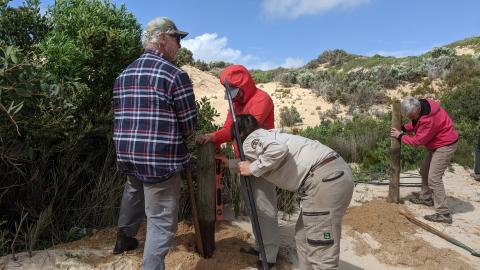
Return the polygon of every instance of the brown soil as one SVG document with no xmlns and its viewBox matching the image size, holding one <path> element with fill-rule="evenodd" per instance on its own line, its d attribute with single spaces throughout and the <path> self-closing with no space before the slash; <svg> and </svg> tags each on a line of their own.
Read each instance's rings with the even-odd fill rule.
<svg viewBox="0 0 480 270">
<path fill-rule="evenodd" d="M 349 208 L 343 222 L 349 229 L 347 233 L 357 239 L 355 248 L 355 252 L 361 256 L 368 254 L 374 254 L 381 262 L 386 264 L 410 267 L 417 269 L 429 270 L 446 269 L 471 269 L 473 268 L 460 259 L 460 254 L 452 250 L 445 248 L 437 248 L 415 235 L 416 231 L 420 229 L 397 212 L 400 208 L 405 209 L 404 205 L 391 204 L 381 200 L 375 200 L 362 205 Z M 376 247 L 362 236 L 362 234 L 368 234 L 381 245 Z"/>
<path fill-rule="evenodd" d="M 215 242 L 216 248 L 212 258 L 205 259 L 195 252 L 195 243 L 193 226 L 188 222 L 183 221 L 179 223 L 176 235 L 173 242 L 172 247 L 166 257 L 166 269 L 198 270 L 223 269 L 235 270 L 250 267 L 255 267 L 258 257 L 238 252 L 241 247 L 249 247 L 252 243 L 252 236 L 247 232 L 233 225 L 229 222 L 216 223 Z M 106 267 L 130 265 L 130 269 L 140 269 L 141 267 L 145 237 L 145 224 L 143 224 L 137 236 L 140 244 L 138 249 L 119 255 L 97 255 L 87 252 L 86 256 L 81 256 L 77 252 L 71 257 L 90 266 L 97 267 Z M 110 228 L 97 231 L 91 237 L 58 246 L 56 248 L 68 250 L 99 250 L 112 249 L 115 243 L 116 233 L 115 229 Z M 285 258 L 280 257 L 275 268 L 285 270 L 292 268 L 291 264 Z"/>
</svg>

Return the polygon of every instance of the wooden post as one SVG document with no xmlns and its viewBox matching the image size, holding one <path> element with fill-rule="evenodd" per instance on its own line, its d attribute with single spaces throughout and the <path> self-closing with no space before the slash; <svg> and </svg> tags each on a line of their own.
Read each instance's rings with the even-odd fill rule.
<svg viewBox="0 0 480 270">
<path fill-rule="evenodd" d="M 216 218 L 215 207 L 215 149 L 214 144 L 210 142 L 204 145 L 198 145 L 197 178 L 197 203 L 200 229 L 203 241 L 203 253 L 206 259 L 212 256 L 215 249 L 215 224 Z"/>
<path fill-rule="evenodd" d="M 400 175 L 400 159 L 401 145 L 398 139 L 394 138 L 391 138 L 390 159 L 391 160 L 390 171 L 389 193 L 387 201 L 391 203 L 399 203 L 400 201 L 399 191 Z M 392 123 L 391 127 L 401 130 L 401 118 L 400 103 L 396 101 L 392 106 Z"/>
</svg>

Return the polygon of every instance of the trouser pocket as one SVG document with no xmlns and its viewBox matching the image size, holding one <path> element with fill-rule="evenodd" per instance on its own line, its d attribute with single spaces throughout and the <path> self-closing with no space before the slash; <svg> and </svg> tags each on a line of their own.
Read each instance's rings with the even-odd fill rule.
<svg viewBox="0 0 480 270">
<path fill-rule="evenodd" d="M 329 246 L 333 245 L 335 241 L 333 233 L 332 218 L 332 209 L 303 209 L 302 212 L 302 217 L 304 224 L 307 244 L 310 246 L 314 246 L 318 247 L 323 246 Z"/>
</svg>

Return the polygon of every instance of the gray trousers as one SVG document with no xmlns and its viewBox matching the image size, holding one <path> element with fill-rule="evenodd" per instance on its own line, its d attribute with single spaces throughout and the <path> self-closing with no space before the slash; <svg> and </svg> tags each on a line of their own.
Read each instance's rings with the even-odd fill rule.
<svg viewBox="0 0 480 270">
<path fill-rule="evenodd" d="M 255 201 L 259 225 L 265 250 L 267 261 L 275 264 L 279 248 L 279 238 L 277 212 L 278 214 L 277 205 L 276 189 L 275 185 L 263 179 L 250 176 L 253 196 Z M 250 212 L 250 207 L 245 185 L 242 179 L 241 184 L 241 191 L 246 207 Z M 258 252 L 259 248 L 257 240 L 254 247 Z"/>
<path fill-rule="evenodd" d="M 134 177 L 129 176 L 125 185 L 121 205 L 118 223 L 118 229 L 123 231 L 128 237 L 133 237 L 137 234 L 140 224 L 144 221 L 145 214 L 147 218 L 147 229 L 143 259 L 143 269 L 156 269 L 165 270 L 164 260 L 177 229 L 178 207 L 178 203 L 180 195 L 181 178 L 179 172 L 165 182 L 153 184 L 144 183 Z"/>
<path fill-rule="evenodd" d="M 435 209 L 440 214 L 449 214 L 450 212 L 447 204 L 447 200 L 444 186 L 442 178 L 457 148 L 458 142 L 455 144 L 438 148 L 434 150 L 429 150 L 423 161 L 420 171 L 422 179 L 422 187 L 419 198 L 426 200 L 430 200 L 433 199 Z"/>
<path fill-rule="evenodd" d="M 352 197 L 354 185 L 352 173 L 348 165 L 342 158 L 338 158 L 313 171 L 305 180 L 303 185 L 299 190 L 299 195 L 301 199 L 301 212 L 296 225 L 295 237 L 300 269 L 304 270 L 319 269 L 338 269 L 340 251 L 341 223 Z"/>
</svg>

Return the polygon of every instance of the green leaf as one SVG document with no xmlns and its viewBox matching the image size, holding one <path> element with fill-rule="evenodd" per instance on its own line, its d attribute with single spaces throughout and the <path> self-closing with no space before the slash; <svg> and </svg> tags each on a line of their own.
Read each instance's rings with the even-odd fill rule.
<svg viewBox="0 0 480 270">
<path fill-rule="evenodd" d="M 16 55 L 14 54 L 12 54 L 11 57 L 12 62 L 15 64 L 19 63 L 18 62 L 18 59 Z"/>
<path fill-rule="evenodd" d="M 27 90 L 22 88 L 15 88 L 15 91 L 17 95 L 24 97 L 30 97 L 32 96 L 30 91 Z"/>
<path fill-rule="evenodd" d="M 5 57 L 7 57 L 11 54 L 12 50 L 12 46 L 8 46 L 5 51 Z"/>
</svg>

